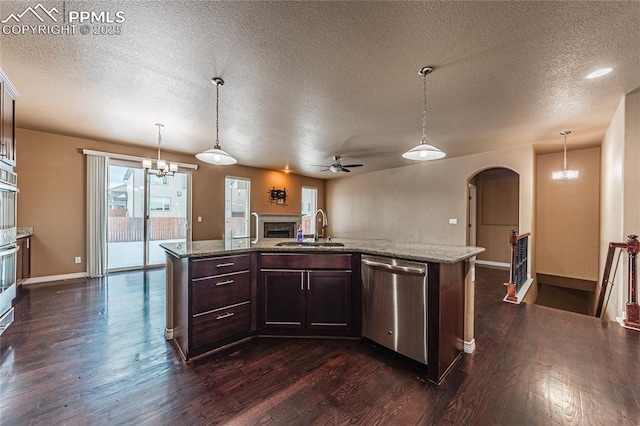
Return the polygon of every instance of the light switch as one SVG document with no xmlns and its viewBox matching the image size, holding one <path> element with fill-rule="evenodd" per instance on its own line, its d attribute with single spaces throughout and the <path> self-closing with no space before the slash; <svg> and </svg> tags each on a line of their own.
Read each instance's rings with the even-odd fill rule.
<svg viewBox="0 0 640 426">
<path fill-rule="evenodd" d="M 457 218 L 450 218 L 449 220 L 449 224 L 454 225 L 456 225 L 458 223 Z"/>
<path fill-rule="evenodd" d="M 202 217 L 200 216 L 198 216 L 197 219 L 198 222 L 202 222 Z"/>
</svg>

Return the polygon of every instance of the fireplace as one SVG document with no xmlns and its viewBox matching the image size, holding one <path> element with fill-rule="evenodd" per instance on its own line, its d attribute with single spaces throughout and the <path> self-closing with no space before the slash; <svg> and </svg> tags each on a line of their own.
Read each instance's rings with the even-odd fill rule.
<svg viewBox="0 0 640 426">
<path fill-rule="evenodd" d="M 301 224 L 301 215 L 269 213 L 260 213 L 254 212 L 251 214 L 255 217 L 254 242 L 264 239 L 291 238 L 295 238 L 298 229 Z"/>
<path fill-rule="evenodd" d="M 296 221 L 292 222 L 265 222 L 263 227 L 264 229 L 264 233 L 261 237 L 268 238 L 295 238 L 297 229 L 296 226 Z"/>
</svg>

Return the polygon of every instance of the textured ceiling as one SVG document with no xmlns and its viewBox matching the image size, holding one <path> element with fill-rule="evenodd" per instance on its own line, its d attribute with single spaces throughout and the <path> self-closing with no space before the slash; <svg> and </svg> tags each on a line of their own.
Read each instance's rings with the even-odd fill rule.
<svg viewBox="0 0 640 426">
<path fill-rule="evenodd" d="M 164 123 L 165 150 L 194 154 L 212 147 L 215 137 L 215 88 L 210 79 L 219 75 L 227 82 L 220 90 L 220 143 L 244 165 L 280 170 L 288 165 L 295 173 L 320 177 L 334 177 L 311 164 L 329 164 L 333 155 L 341 154 L 345 163 L 365 163 L 354 174 L 411 164 L 400 155 L 420 141 L 422 117 L 422 82 L 417 70 L 431 64 L 436 70 L 427 77 L 427 134 L 429 142 L 453 157 L 530 143 L 544 150 L 561 149 L 561 129 L 572 129 L 568 147 L 598 145 L 622 95 L 640 88 L 640 2 L 220 2 L 190 1 L 41 2 L 46 8 L 57 6 L 59 17 L 74 10 L 125 12 L 120 35 L 80 35 L 79 24 L 74 35 L 0 34 L 0 65 L 21 93 L 17 123 L 21 127 L 93 139 L 152 146 L 156 145 L 156 122 Z M 0 21 L 38 3 L 1 1 Z M 587 73 L 605 66 L 615 67 L 610 75 L 594 80 L 584 79 Z M 33 16 L 25 15 L 20 23 L 38 23 Z"/>
</svg>

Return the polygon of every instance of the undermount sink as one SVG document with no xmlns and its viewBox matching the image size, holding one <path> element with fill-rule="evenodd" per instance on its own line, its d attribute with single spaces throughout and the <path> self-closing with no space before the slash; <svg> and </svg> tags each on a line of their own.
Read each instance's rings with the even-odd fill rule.
<svg viewBox="0 0 640 426">
<path fill-rule="evenodd" d="M 285 247 L 344 247 L 344 243 L 334 242 L 321 242 L 305 241 L 301 242 L 293 241 L 287 241 L 283 242 L 276 243 L 276 246 Z"/>
</svg>

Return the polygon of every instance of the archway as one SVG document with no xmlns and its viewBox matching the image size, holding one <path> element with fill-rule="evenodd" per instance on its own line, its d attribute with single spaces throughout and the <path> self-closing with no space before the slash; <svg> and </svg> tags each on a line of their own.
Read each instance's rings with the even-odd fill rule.
<svg viewBox="0 0 640 426">
<path fill-rule="evenodd" d="M 519 231 L 519 207 L 520 189 L 519 174 L 502 166 L 481 170 L 469 179 L 469 195 L 467 244 L 486 248 L 485 252 L 477 256 L 476 264 L 504 268 L 508 268 L 510 259 L 509 234 L 511 230 Z"/>
</svg>

